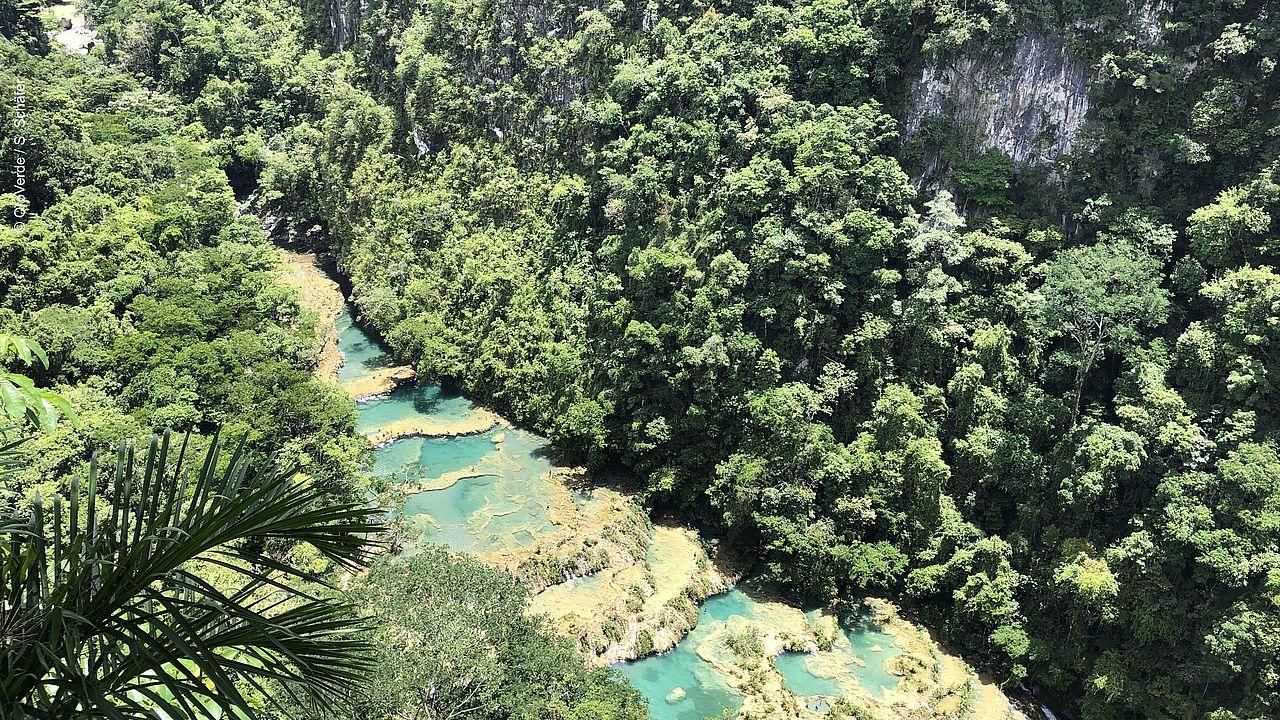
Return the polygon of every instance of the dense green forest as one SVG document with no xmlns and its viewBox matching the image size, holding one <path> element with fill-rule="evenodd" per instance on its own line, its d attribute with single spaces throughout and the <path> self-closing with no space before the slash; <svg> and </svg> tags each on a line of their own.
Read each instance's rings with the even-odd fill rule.
<svg viewBox="0 0 1280 720">
<path fill-rule="evenodd" d="M 643 479 L 647 502 L 701 519 L 730 543 L 758 552 L 761 576 L 814 599 L 888 592 L 1013 687 L 1025 682 L 1081 718 L 1265 718 L 1280 714 L 1280 227 L 1280 5 L 1270 0 L 1201 0 L 1172 4 L 861 1 L 579 3 L 471 0 L 290 3 L 284 0 L 95 0 L 86 7 L 105 43 L 83 62 L 47 54 L 48 47 L 4 48 L 5 88 L 23 76 L 40 126 L 30 200 L 42 217 L 19 232 L 0 230 L 0 329 L 37 339 L 51 352 L 45 383 L 66 385 L 82 423 L 50 435 L 24 487 L 67 471 L 90 444 L 170 426 L 202 432 L 239 423 L 345 493 L 358 473 L 351 404 L 308 378 L 311 320 L 263 273 L 270 264 L 259 224 L 240 208 L 277 218 L 337 252 L 361 313 L 422 375 L 454 381 L 591 465 L 623 468 Z M 1085 70 L 1089 113 L 1072 151 L 1047 165 L 1018 163 L 942 113 L 905 137 L 914 77 L 976 53 L 1009 51 L 1028 33 L 1056 39 Z M 1156 33 L 1139 28 L 1138 11 L 1155 7 Z M 384 593 L 414 592 L 389 580 Z"/>
<path fill-rule="evenodd" d="M 367 532 L 367 525 L 351 525 L 352 506 L 367 514 L 366 440 L 355 433 L 355 403 L 346 393 L 315 378 L 317 319 L 278 278 L 277 251 L 233 189 L 236 142 L 211 134 L 192 103 L 95 57 L 77 58 L 51 49 L 35 16 L 18 14 L 25 36 L 3 19 L 6 41 L 0 44 L 0 86 L 5 87 L 3 146 L 23 149 L 23 172 L 8 164 L 6 186 L 23 177 L 23 193 L 5 193 L 0 231 L 0 515 L 0 583 L 6 603 L 0 626 L 4 681 L 0 683 L 0 718 L 155 717 L 158 708 L 173 717 L 296 717 L 336 709 L 360 718 L 390 718 L 462 702 L 473 718 L 643 719 L 640 700 L 609 671 L 588 669 L 579 652 L 522 613 L 529 599 L 509 576 L 444 553 L 421 555 L 404 564 L 380 561 L 350 586 L 342 603 L 323 579 L 360 560 L 362 543 L 335 548 L 324 543 L 327 534 Z M 265 483 L 262 489 L 238 494 L 224 507 L 173 471 L 166 503 L 158 503 L 167 476 L 165 452 L 145 452 L 149 436 L 169 430 L 186 436 L 181 449 L 215 447 L 215 436 L 271 454 L 275 466 L 301 475 L 266 473 L 262 459 L 211 450 L 200 483 Z M 187 654 L 208 681 L 175 675 L 157 696 L 155 681 L 131 674 L 128 657 L 160 657 L 151 667 L 163 672 L 168 653 Z M 478 651 L 460 665 L 456 646 L 427 642 L 407 655 L 406 638 L 439 632 L 446 616 L 450 633 L 482 642 L 494 657 Z M 55 549 L 36 557 L 21 540 L 28 523 L 6 524 L 11 515 L 38 523 L 43 510 Z M 420 616 L 373 624 L 367 615 L 389 598 L 411 598 Z M 148 639 L 161 621 L 129 627 L 151 602 L 166 606 L 170 645 Z M 423 604 L 419 591 L 463 578 L 473 584 L 464 592 Z M 138 537 L 164 536 L 176 527 L 172 548 L 139 556 Z M 94 492 L 95 455 L 117 458 L 119 464 Z M 286 588 L 284 610 L 262 611 L 267 586 Z M 87 542 L 95 504 L 103 507 L 98 523 L 114 530 Z M 182 591 L 199 593 L 204 602 L 184 611 Z M 56 553 L 51 575 L 26 575 Z M 22 612 L 40 603 L 58 605 L 60 614 Z M 332 645 L 353 613 L 366 618 Z M 488 606 L 488 613 L 458 613 L 467 604 Z M 103 560 L 74 562 L 71 549 Z M 179 706 L 184 692 L 202 713 Z M 128 646 L 130 652 L 111 658 L 110 648 Z M 120 590 L 141 579 L 134 597 Z M 260 647 L 245 638 L 263 631 Z M 306 683 L 309 695 L 285 688 Z M 249 667 L 227 659 L 249 655 Z"/>
</svg>

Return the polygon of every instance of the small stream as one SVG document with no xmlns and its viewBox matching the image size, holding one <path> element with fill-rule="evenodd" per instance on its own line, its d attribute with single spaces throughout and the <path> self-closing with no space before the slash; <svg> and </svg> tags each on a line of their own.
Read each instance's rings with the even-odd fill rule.
<svg viewBox="0 0 1280 720">
<path fill-rule="evenodd" d="M 648 700 L 652 717 L 656 720 L 702 720 L 707 717 L 717 717 L 726 710 L 738 711 L 744 699 L 731 688 L 719 672 L 699 657 L 697 650 L 710 636 L 716 627 L 718 617 L 725 618 L 746 608 L 745 596 L 741 591 L 735 590 L 710 599 L 700 607 L 698 626 L 674 649 L 661 655 L 654 655 L 616 666 Z"/>
<path fill-rule="evenodd" d="M 59 2 L 48 7 L 47 11 L 60 23 L 58 28 L 50 33 L 52 39 L 57 43 L 63 46 L 67 51 L 79 54 L 87 54 L 91 49 L 100 43 L 100 39 L 95 31 L 88 28 L 85 18 L 78 5 L 68 2 Z M 64 23 L 70 27 L 63 27 Z"/>
</svg>

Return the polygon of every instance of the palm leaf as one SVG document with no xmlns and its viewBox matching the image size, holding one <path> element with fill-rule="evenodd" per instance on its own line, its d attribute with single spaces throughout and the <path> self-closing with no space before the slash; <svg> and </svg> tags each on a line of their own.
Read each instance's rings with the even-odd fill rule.
<svg viewBox="0 0 1280 720">
<path fill-rule="evenodd" d="M 355 636 L 363 627 L 345 604 L 298 589 L 314 579 L 283 561 L 259 553 L 250 538 L 278 538 L 307 542 L 342 568 L 356 569 L 366 564 L 381 526 L 372 510 L 358 505 L 325 505 L 325 493 L 269 459 L 256 465 L 241 444 L 228 453 L 215 437 L 198 468 L 188 464 L 185 439 L 173 458 L 168 434 L 152 441 L 142 463 L 124 443 L 105 475 L 96 456 L 90 465 L 85 489 L 73 479 L 68 501 L 55 496 L 50 509 L 37 497 L 29 514 L 0 523 L 0 586 L 4 604 L 0 624 L 5 656 L 0 692 L 0 718 L 142 718 L 253 717 L 253 708 L 243 692 L 252 687 L 272 702 L 264 682 L 300 687 L 311 703 L 326 705 L 365 672 L 368 647 Z M 203 579 L 191 568 L 197 559 L 239 579 L 231 588 Z"/>
<path fill-rule="evenodd" d="M 8 416 L 9 420 L 17 422 L 27 421 L 47 432 L 52 429 L 61 414 L 76 423 L 76 416 L 70 403 L 59 395 L 40 388 L 29 378 L 0 368 L 0 413 Z M 5 363 L 12 356 L 25 365 L 37 364 L 49 369 L 49 360 L 46 352 L 36 341 L 0 333 L 0 364 Z"/>
</svg>

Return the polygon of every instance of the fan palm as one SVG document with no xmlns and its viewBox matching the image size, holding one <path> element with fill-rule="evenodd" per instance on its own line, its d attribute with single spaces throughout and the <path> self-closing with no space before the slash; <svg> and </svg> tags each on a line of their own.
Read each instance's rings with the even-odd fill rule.
<svg viewBox="0 0 1280 720">
<path fill-rule="evenodd" d="M 105 471 L 95 457 L 83 482 L 72 480 L 67 500 L 56 495 L 47 506 L 37 497 L 26 515 L 0 522 L 0 635 L 4 656 L 0 693 L 0 718 L 157 718 L 253 717 L 250 689 L 280 707 L 289 702 L 325 705 L 364 673 L 368 648 L 356 637 L 362 627 L 346 604 L 302 589 L 317 580 L 260 550 L 263 539 L 303 540 L 341 567 L 354 570 L 367 563 L 371 537 L 382 530 L 371 510 L 357 505 L 325 505 L 325 492 L 271 459 L 256 464 L 241 444 L 227 451 L 215 437 L 198 464 L 187 461 L 188 441 L 173 451 L 168 434 L 153 439 L 141 463 L 124 443 Z M 196 571 L 199 566 L 236 579 L 214 583 Z"/>
</svg>

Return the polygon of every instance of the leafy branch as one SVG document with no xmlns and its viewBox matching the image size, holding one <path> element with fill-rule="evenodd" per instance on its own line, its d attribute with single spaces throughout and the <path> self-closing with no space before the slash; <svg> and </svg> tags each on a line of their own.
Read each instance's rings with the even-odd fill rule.
<svg viewBox="0 0 1280 720">
<path fill-rule="evenodd" d="M 70 404 L 61 396 L 38 387 L 25 375 L 0 370 L 0 410 L 14 424 L 29 422 L 48 432 L 61 416 L 65 416 L 75 422 L 75 413 Z M 0 363 L 7 362 L 12 356 L 27 366 L 38 361 L 45 369 L 49 367 L 48 357 L 42 347 L 34 341 L 15 336 L 0 334 Z"/>
</svg>

